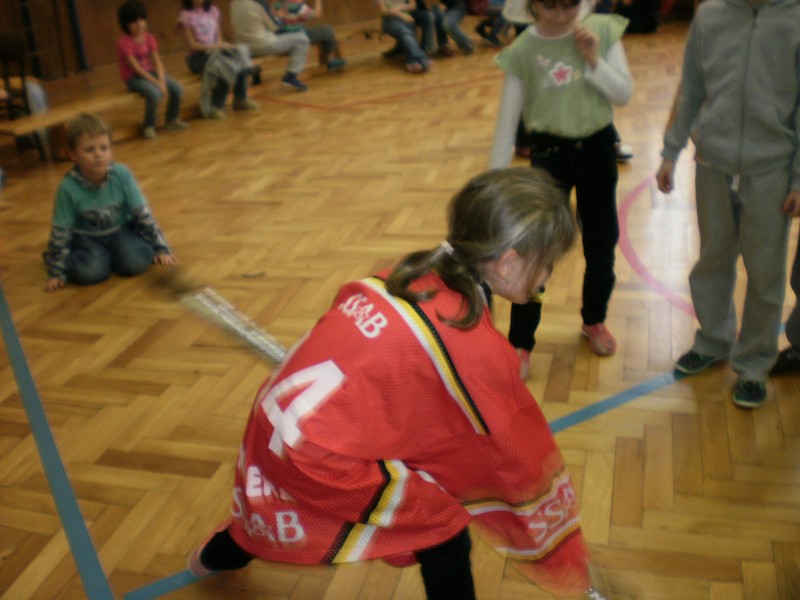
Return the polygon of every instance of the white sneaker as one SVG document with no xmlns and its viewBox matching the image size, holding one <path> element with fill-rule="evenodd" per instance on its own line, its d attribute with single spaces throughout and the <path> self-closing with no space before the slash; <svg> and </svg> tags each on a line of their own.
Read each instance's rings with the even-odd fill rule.
<svg viewBox="0 0 800 600">
<path fill-rule="evenodd" d="M 142 133 L 142 137 L 146 139 L 151 140 L 156 138 L 156 134 L 155 129 L 154 127 L 148 126 L 143 129 Z"/>
<path fill-rule="evenodd" d="M 165 125 L 165 129 L 170 130 L 176 131 L 181 130 L 185 130 L 189 128 L 188 124 L 180 119 L 176 119 L 171 121 Z"/>
<path fill-rule="evenodd" d="M 234 101 L 233 106 L 234 110 L 241 111 L 256 111 L 260 109 L 260 105 L 256 102 L 249 98 L 247 99 Z"/>
</svg>

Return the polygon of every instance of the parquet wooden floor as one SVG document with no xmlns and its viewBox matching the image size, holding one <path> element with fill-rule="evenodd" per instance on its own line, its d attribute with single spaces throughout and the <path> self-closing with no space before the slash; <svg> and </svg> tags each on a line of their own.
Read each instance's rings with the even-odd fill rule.
<svg viewBox="0 0 800 600">
<path fill-rule="evenodd" d="M 579 247 L 559 264 L 550 285 L 529 385 L 550 420 L 564 424 L 557 436 L 581 498 L 583 522 L 599 587 L 615 600 L 798 600 L 800 592 L 800 377 L 773 378 L 766 406 L 752 413 L 735 408 L 728 397 L 735 377 L 727 365 L 677 382 L 670 379 L 673 362 L 690 344 L 696 324 L 691 314 L 686 277 L 697 253 L 690 153 L 685 153 L 678 171 L 678 191 L 669 199 L 656 192 L 650 179 L 658 164 L 661 137 L 679 73 L 686 23 L 669 23 L 653 36 L 630 36 L 624 39 L 637 89 L 632 103 L 617 112 L 617 127 L 637 155 L 620 169 L 619 206 L 623 233 L 618 254 L 618 282 L 607 321 L 621 345 L 615 357 L 599 359 L 580 337 L 579 301 L 583 266 Z M 189 552 L 227 512 L 236 451 L 255 390 L 271 369 L 234 339 L 192 315 L 143 277 L 45 294 L 41 252 L 46 244 L 53 196 L 67 164 L 39 164 L 33 152 L 17 155 L 12 146 L 1 146 L 0 157 L 8 181 L 0 196 L 0 280 L 63 464 L 94 546 L 70 550 L 6 353 L 0 351 L 0 599 L 5 600 L 104 597 L 84 589 L 75 561 L 96 555 L 115 598 L 154 598 L 165 578 L 182 573 Z M 490 47 L 482 47 L 472 56 L 438 60 L 431 74 L 411 77 L 377 55 L 389 42 L 374 40 L 376 54 L 337 75 L 311 73 L 305 95 L 283 91 L 273 79 L 252 90 L 263 109 L 259 114 L 233 114 L 223 122 L 193 121 L 187 132 L 161 134 L 156 141 L 129 140 L 115 146 L 116 159 L 132 167 L 186 274 L 211 286 L 287 345 L 297 339 L 327 307 L 340 284 L 389 265 L 405 252 L 438 243 L 444 231 L 444 208 L 452 192 L 487 165 L 501 82 Z M 418 572 L 377 562 L 330 568 L 303 568 L 257 562 L 243 571 L 180 584 L 164 597 L 248 600 L 404 600 L 424 597 Z M 480 600 L 549 599 L 478 538 L 472 556 Z M 574 424 L 562 419 L 603 401 L 618 407 Z M 507 328 L 508 305 L 499 301 L 495 311 L 499 328 Z"/>
</svg>

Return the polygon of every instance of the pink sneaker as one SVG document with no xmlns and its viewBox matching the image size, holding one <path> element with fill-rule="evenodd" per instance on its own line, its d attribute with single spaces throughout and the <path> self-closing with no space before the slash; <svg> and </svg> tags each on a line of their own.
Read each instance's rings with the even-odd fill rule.
<svg viewBox="0 0 800 600">
<path fill-rule="evenodd" d="M 232 521 L 228 519 L 217 526 L 189 556 L 187 560 L 187 568 L 192 575 L 198 578 L 206 577 L 216 572 L 216 571 L 209 569 L 202 564 L 200 557 L 203 550 L 210 540 L 218 533 L 227 529 Z"/>
<path fill-rule="evenodd" d="M 531 377 L 530 364 L 530 357 L 531 353 L 521 348 L 516 348 L 516 351 L 519 358 L 520 364 L 520 376 L 523 381 L 527 381 Z"/>
<path fill-rule="evenodd" d="M 613 336 L 603 323 L 598 323 L 591 325 L 584 324 L 582 327 L 582 335 L 588 339 L 590 347 L 595 354 L 602 356 L 612 355 L 616 350 L 617 343 Z"/>
</svg>

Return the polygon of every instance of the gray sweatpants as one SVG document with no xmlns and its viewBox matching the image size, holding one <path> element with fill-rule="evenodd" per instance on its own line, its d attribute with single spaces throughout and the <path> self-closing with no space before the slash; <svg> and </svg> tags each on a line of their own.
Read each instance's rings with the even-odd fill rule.
<svg viewBox="0 0 800 600">
<path fill-rule="evenodd" d="M 251 52 L 253 57 L 269 55 L 280 55 L 289 54 L 289 59 L 286 70 L 296 74 L 301 72 L 305 64 L 310 45 L 309 39 L 305 32 L 298 31 L 278 34 L 274 43 L 267 46 L 260 46 L 250 45 Z"/>
<path fill-rule="evenodd" d="M 698 353 L 718 357 L 730 354 L 732 367 L 741 378 L 764 381 L 777 356 L 779 335 L 786 281 L 786 259 L 790 219 L 781 210 L 789 190 L 789 171 L 777 170 L 762 174 L 735 178 L 699 161 L 696 165 L 696 199 L 700 241 L 700 256 L 689 277 L 692 298 L 700 325 L 693 348 Z M 739 254 L 743 260 L 748 279 L 740 333 L 737 340 L 737 322 L 734 297 Z"/>
</svg>

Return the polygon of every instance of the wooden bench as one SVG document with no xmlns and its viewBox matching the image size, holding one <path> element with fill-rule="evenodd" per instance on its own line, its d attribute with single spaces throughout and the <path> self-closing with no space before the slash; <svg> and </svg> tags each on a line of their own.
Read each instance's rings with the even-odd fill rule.
<svg viewBox="0 0 800 600">
<path fill-rule="evenodd" d="M 13 120 L 0 121 L 0 133 L 17 137 L 21 137 L 32 133 L 38 130 L 52 127 L 66 122 L 84 112 L 100 112 L 104 110 L 127 106 L 131 106 L 137 102 L 141 103 L 141 99 L 126 91 L 118 94 L 112 94 L 72 101 L 66 104 L 50 107 L 47 111 L 30 115 Z"/>
<path fill-rule="evenodd" d="M 51 145 L 45 159 L 58 158 L 65 158 L 66 153 L 62 147 L 64 143 L 64 129 L 67 122 L 83 113 L 96 114 L 108 120 L 119 114 L 132 115 L 124 121 L 137 124 L 118 131 L 118 123 L 111 123 L 115 139 L 130 136 L 132 132 L 139 130 L 144 104 L 143 97 L 127 90 L 118 77 L 115 66 L 106 66 L 89 73 L 83 73 L 61 80 L 45 83 L 45 87 L 55 92 L 50 95 L 55 97 L 47 111 L 9 120 L 0 121 L 0 134 L 10 136 L 18 139 L 43 129 L 50 129 Z M 201 83 L 200 78 L 189 73 L 175 77 L 167 66 L 167 72 L 184 86 L 184 95 L 187 91 L 196 88 L 198 97 Z M 189 109 L 187 116 L 194 116 Z M 182 117 L 185 112 L 182 104 Z"/>
<path fill-rule="evenodd" d="M 119 79 L 116 65 L 104 65 L 91 72 L 78 74 L 64 80 L 44 83 L 46 88 L 58 92 L 51 94 L 52 106 L 45 112 L 0 122 L 0 134 L 20 138 L 43 129 L 50 129 L 54 142 L 46 158 L 65 158 L 64 139 L 64 127 L 67 122 L 84 112 L 96 114 L 109 121 L 116 140 L 138 135 L 143 107 L 143 99 L 138 95 L 128 91 Z M 202 78 L 187 71 L 184 58 L 186 53 L 182 50 L 161 55 L 167 73 L 183 85 L 184 91 L 181 113 L 182 118 L 194 118 L 200 114 L 197 103 L 200 93 Z M 373 57 L 380 49 L 373 40 L 379 36 L 380 22 L 375 20 L 336 27 L 337 38 L 345 44 L 347 57 L 351 63 L 367 56 Z M 261 77 L 263 81 L 279 78 L 285 69 L 287 57 L 270 55 L 253 59 L 253 63 L 261 68 Z M 308 68 L 320 67 L 315 53 L 309 53 Z M 359 37 L 363 43 L 355 42 Z"/>
<path fill-rule="evenodd" d="M 139 131 L 144 102 L 142 97 L 127 90 L 117 77 L 110 78 L 106 72 L 99 75 L 85 73 L 75 78 L 81 81 L 67 83 L 68 91 L 61 91 L 59 96 L 71 98 L 65 101 L 56 101 L 47 111 L 9 120 L 0 120 L 0 135 L 7 135 L 18 139 L 44 129 L 51 129 L 56 144 L 63 143 L 63 129 L 67 122 L 83 113 L 90 113 L 108 117 L 112 114 L 129 113 L 138 115 L 125 120 L 134 125 L 119 127 L 118 123 L 111 123 L 115 139 L 126 138 Z M 182 118 L 194 118 L 200 114 L 197 103 L 202 85 L 202 77 L 186 72 L 182 51 L 178 57 L 164 58 L 166 72 L 185 88 L 181 111 Z M 253 59 L 254 65 L 260 66 L 262 78 L 276 76 L 281 72 L 287 58 L 280 56 L 266 56 Z M 52 144 L 46 159 L 63 158 L 65 154 Z M 65 82 L 53 82 L 53 86 L 64 86 Z M 109 70 L 105 67 L 97 70 Z"/>
</svg>

